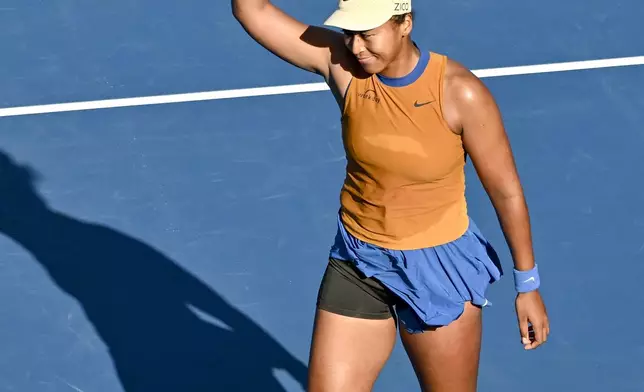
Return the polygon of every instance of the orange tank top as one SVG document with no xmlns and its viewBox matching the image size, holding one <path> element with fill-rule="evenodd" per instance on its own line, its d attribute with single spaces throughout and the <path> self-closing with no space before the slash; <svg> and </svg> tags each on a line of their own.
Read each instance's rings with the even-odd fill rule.
<svg viewBox="0 0 644 392">
<path fill-rule="evenodd" d="M 340 195 L 340 218 L 347 231 L 358 239 L 384 248 L 400 250 L 416 249 L 439 245 L 455 240 L 467 230 L 469 223 L 465 193 L 465 153 L 460 136 L 451 131 L 442 114 L 443 82 L 447 57 L 433 52 L 421 52 L 420 60 L 414 70 L 404 78 L 390 79 L 375 74 L 365 78 L 353 77 L 346 93 L 342 118 L 343 138 L 347 159 L 346 176 Z"/>
</svg>

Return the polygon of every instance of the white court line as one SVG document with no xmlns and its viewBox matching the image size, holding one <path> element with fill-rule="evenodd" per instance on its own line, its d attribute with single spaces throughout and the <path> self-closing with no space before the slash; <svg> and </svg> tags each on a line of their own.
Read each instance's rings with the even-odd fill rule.
<svg viewBox="0 0 644 392">
<path fill-rule="evenodd" d="M 65 103 L 5 108 L 0 109 L 0 117 L 6 117 L 101 109 L 140 106 L 227 99 L 300 93 L 323 91 L 328 90 L 328 86 L 324 83 L 301 84 L 203 92 L 153 96 Z M 629 57 L 582 61 L 544 64 L 473 70 L 472 72 L 481 78 L 534 74 L 579 70 L 640 65 L 644 65 L 644 56 Z"/>
</svg>

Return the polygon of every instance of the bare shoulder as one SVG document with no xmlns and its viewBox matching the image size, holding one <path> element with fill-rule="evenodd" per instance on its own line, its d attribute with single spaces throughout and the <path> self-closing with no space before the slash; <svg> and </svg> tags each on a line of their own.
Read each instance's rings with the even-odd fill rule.
<svg viewBox="0 0 644 392">
<path fill-rule="evenodd" d="M 463 65 L 457 61 L 452 59 L 448 59 L 445 74 L 445 92 L 450 94 L 454 98 L 460 101 L 469 102 L 479 101 L 487 98 L 491 94 L 485 85 L 476 75 Z"/>
<path fill-rule="evenodd" d="M 453 131 L 460 134 L 463 130 L 464 125 L 469 120 L 492 110 L 496 111 L 497 109 L 495 101 L 491 93 L 485 84 L 471 71 L 459 62 L 448 58 L 445 72 L 443 90 L 444 88 L 444 104 L 445 116 Z"/>
</svg>

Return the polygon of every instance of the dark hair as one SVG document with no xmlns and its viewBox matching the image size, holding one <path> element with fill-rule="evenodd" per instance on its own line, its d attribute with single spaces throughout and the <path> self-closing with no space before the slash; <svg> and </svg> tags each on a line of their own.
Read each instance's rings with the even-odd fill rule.
<svg viewBox="0 0 644 392">
<path fill-rule="evenodd" d="M 415 17 L 415 11 L 412 10 L 411 12 L 404 14 L 391 16 L 393 17 L 391 19 L 394 23 L 399 25 L 403 23 L 407 15 L 410 15 L 413 21 Z"/>
</svg>

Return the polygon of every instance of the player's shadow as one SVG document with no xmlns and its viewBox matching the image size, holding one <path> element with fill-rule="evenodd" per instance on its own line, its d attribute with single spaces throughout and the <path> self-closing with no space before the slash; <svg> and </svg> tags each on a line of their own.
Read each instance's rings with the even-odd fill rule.
<svg viewBox="0 0 644 392">
<path fill-rule="evenodd" d="M 169 258 L 143 242 L 105 226 L 73 218 L 49 208 L 34 187 L 36 176 L 28 167 L 18 165 L 6 154 L 0 151 L 0 232 L 23 246 L 44 267 L 58 287 L 76 299 L 108 348 L 125 392 L 284 391 L 274 376 L 273 369 L 284 369 L 304 387 L 306 380 L 307 367 L 290 354 L 258 325 L 228 303 L 213 290 Z"/>
</svg>

